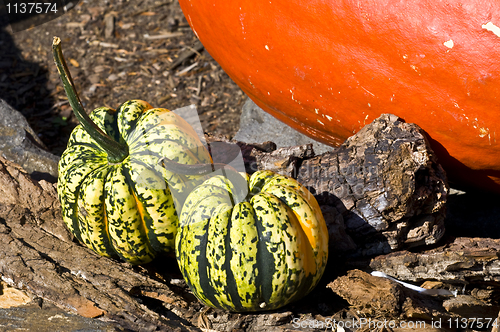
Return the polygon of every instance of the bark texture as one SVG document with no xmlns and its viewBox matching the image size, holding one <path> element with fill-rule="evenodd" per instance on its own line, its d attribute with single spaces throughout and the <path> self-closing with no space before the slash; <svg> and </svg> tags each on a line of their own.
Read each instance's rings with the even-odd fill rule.
<svg viewBox="0 0 500 332">
<path fill-rule="evenodd" d="M 135 267 L 99 256 L 76 242 L 63 225 L 55 184 L 42 180 L 36 181 L 19 166 L 0 157 L 0 263 L 0 274 L 3 281 L 14 287 L 25 290 L 35 299 L 42 299 L 86 317 L 97 317 L 134 331 L 209 330 L 283 331 L 294 327 L 294 319 L 324 319 L 339 309 L 339 301 L 323 291 L 325 281 L 306 299 L 276 312 L 256 314 L 236 314 L 205 308 L 191 295 L 178 270 L 175 259 L 168 257 L 160 258 L 145 266 Z M 345 253 L 361 256 L 379 254 L 409 246 L 434 243 L 443 233 L 444 207 L 448 190 L 444 173 L 437 163 L 420 130 L 415 126 L 406 124 L 391 116 L 385 114 L 350 139 L 337 150 L 316 157 L 310 145 L 277 149 L 274 143 L 247 144 L 214 137 L 206 137 L 218 162 L 231 162 L 241 157 L 242 165 L 234 165 L 250 172 L 265 168 L 295 177 L 315 193 L 328 224 L 332 251 L 330 266 L 334 267 L 348 257 Z M 335 276 L 334 268 L 325 274 L 325 279 L 330 282 Z"/>
<path fill-rule="evenodd" d="M 388 253 L 392 251 L 436 243 L 444 234 L 445 205 L 449 191 L 445 172 L 438 162 L 422 130 L 417 125 L 405 123 L 393 115 L 385 113 L 351 137 L 336 150 L 319 155 L 315 155 L 311 144 L 277 149 L 270 143 L 250 144 L 230 141 L 222 137 L 209 136 L 206 141 L 211 145 L 216 144 L 221 156 L 231 155 L 229 146 L 240 147 L 246 171 L 252 173 L 259 169 L 267 169 L 293 177 L 306 186 L 316 197 L 326 218 L 329 231 L 331 248 L 336 252 L 343 255 L 348 254 L 352 257 L 371 256 Z M 221 147 L 220 142 L 225 142 L 225 146 Z"/>
<path fill-rule="evenodd" d="M 437 161 L 421 129 L 415 125 L 404 123 L 395 116 L 384 114 L 348 139 L 338 150 L 305 160 L 299 169 L 298 180 L 309 188 L 316 196 L 320 205 L 332 206 L 342 215 L 347 233 L 351 236 L 358 246 L 357 255 L 374 255 L 416 246 L 436 243 L 444 233 L 445 203 L 449 191 L 445 173 Z"/>
<path fill-rule="evenodd" d="M 0 157 L 0 249 L 0 274 L 2 279 L 10 285 L 27 291 L 35 297 L 40 297 L 59 306 L 73 311 L 85 317 L 94 317 L 105 316 L 135 330 L 152 328 L 183 327 L 182 320 L 169 320 L 159 315 L 141 303 L 141 297 L 148 297 L 162 301 L 174 311 L 184 311 L 188 303 L 179 295 L 174 293 L 167 285 L 133 269 L 127 265 L 96 255 L 88 249 L 71 241 L 71 237 L 63 224 L 55 185 L 43 180 L 36 182 L 18 166 Z M 176 263 L 170 259 L 171 264 Z"/>
<path fill-rule="evenodd" d="M 461 237 L 450 243 L 435 249 L 418 252 L 401 251 L 382 256 L 375 257 L 370 264 L 371 269 L 382 271 L 398 279 L 412 281 L 433 280 L 453 282 L 459 285 L 464 285 L 476 283 L 481 283 L 485 284 L 492 283 L 496 284 L 500 283 L 500 240 L 484 238 L 467 238 Z"/>
</svg>

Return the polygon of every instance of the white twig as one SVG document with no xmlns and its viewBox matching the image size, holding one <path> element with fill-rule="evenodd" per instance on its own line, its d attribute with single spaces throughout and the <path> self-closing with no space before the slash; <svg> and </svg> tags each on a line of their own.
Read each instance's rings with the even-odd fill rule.
<svg viewBox="0 0 500 332">
<path fill-rule="evenodd" d="M 402 285 L 407 288 L 414 290 L 422 294 L 433 295 L 453 296 L 457 297 L 457 291 L 453 292 L 445 289 L 428 289 L 424 288 L 411 284 L 398 280 L 380 271 L 374 271 L 370 274 L 373 276 L 386 278 L 396 282 Z"/>
</svg>

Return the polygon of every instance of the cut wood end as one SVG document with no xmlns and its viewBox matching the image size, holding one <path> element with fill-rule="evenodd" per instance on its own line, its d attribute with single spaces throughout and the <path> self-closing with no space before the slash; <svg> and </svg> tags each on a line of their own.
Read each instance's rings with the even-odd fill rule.
<svg viewBox="0 0 500 332">
<path fill-rule="evenodd" d="M 59 37 L 55 36 L 53 38 L 53 46 L 56 46 L 60 44 L 61 40 Z"/>
</svg>

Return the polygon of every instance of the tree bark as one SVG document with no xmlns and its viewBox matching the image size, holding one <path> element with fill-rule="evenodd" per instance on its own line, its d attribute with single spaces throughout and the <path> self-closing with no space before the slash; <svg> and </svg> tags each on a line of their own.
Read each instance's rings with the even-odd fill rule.
<svg viewBox="0 0 500 332">
<path fill-rule="evenodd" d="M 232 142 L 240 147 L 247 172 L 251 173 L 263 168 L 296 178 L 315 195 L 326 217 L 333 250 L 342 255 L 348 254 L 352 256 L 371 256 L 408 248 L 436 243 L 444 233 L 445 204 L 449 190 L 445 173 L 439 164 L 422 130 L 417 125 L 405 123 L 395 116 L 384 114 L 351 137 L 336 150 L 315 156 L 311 144 L 274 150 L 267 144 L 264 149 L 260 145 Z M 208 137 L 207 141 L 211 143 L 225 139 L 218 137 Z"/>
<path fill-rule="evenodd" d="M 500 248 L 500 239 L 470 238 L 461 237 L 450 243 L 435 249 L 418 252 L 402 251 L 376 257 L 370 263 L 371 268 L 382 271 L 394 277 L 402 280 L 415 281 L 429 280 L 450 281 L 459 285 L 478 283 L 500 285 L 500 262 L 499 258 Z"/>
<path fill-rule="evenodd" d="M 310 297 L 299 304 L 292 305 L 294 312 L 286 311 L 245 315 L 204 308 L 189 291 L 172 257 L 159 258 L 148 265 L 137 267 L 99 256 L 80 244 L 74 242 L 63 223 L 55 185 L 44 180 L 36 181 L 17 165 L 0 158 L 0 267 L 0 275 L 4 281 L 39 298 L 87 317 L 100 317 L 135 331 L 172 330 L 189 331 L 197 329 L 275 331 L 289 328 L 293 318 L 308 313 L 318 312 L 316 300 Z M 278 149 L 271 143 L 253 145 L 236 142 L 248 172 L 265 168 L 296 177 L 315 193 L 327 221 L 331 240 L 332 258 L 341 260 L 340 254 L 349 252 L 358 255 L 373 255 L 414 245 L 434 243 L 442 234 L 447 187 L 444 173 L 436 162 L 424 136 L 416 126 L 406 124 L 390 116 L 383 116 L 349 140 L 337 150 L 320 156 L 315 156 L 310 145 Z M 215 141 L 224 141 L 210 136 L 207 141 L 227 156 L 232 148 L 227 140 L 224 147 Z M 317 289 L 314 296 L 327 296 L 322 289 Z M 332 301 L 327 297 L 322 303 L 323 307 Z M 334 275 L 326 275 L 325 279 L 332 280 Z M 324 308 L 323 312 L 333 313 Z"/>
<path fill-rule="evenodd" d="M 18 166 L 0 157 L 0 249 L 0 274 L 3 280 L 12 286 L 28 291 L 32 295 L 53 303 L 60 307 L 73 311 L 85 317 L 94 317 L 105 316 L 135 330 L 158 328 L 166 329 L 173 327 L 185 330 L 182 321 L 169 320 L 159 315 L 141 303 L 140 297 L 149 297 L 160 300 L 174 311 L 182 312 L 187 310 L 188 304 L 180 295 L 175 293 L 165 284 L 133 269 L 125 264 L 98 256 L 85 247 L 73 242 L 62 221 L 55 185 L 45 181 L 35 181 Z M 170 264 L 176 264 L 171 259 Z"/>
</svg>

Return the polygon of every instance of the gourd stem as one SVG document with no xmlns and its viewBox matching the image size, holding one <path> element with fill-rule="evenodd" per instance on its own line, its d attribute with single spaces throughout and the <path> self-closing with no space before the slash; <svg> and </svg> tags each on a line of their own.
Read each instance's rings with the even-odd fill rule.
<svg viewBox="0 0 500 332">
<path fill-rule="evenodd" d="M 195 164 L 190 165 L 178 163 L 166 157 L 159 158 L 158 164 L 170 171 L 178 174 L 187 175 L 207 175 L 220 169 L 223 173 L 223 175 L 233 185 L 234 191 L 233 193 L 234 205 L 245 200 L 248 194 L 248 181 L 233 167 L 227 164 L 221 163 Z"/>
<path fill-rule="evenodd" d="M 61 41 L 59 37 L 54 37 L 53 44 L 53 56 L 68 99 L 69 103 L 72 108 L 75 115 L 84 129 L 97 143 L 107 154 L 109 162 L 118 163 L 122 161 L 127 157 L 129 153 L 127 145 L 118 142 L 113 139 L 98 127 L 92 120 L 85 111 L 78 95 L 68 68 L 61 50 Z"/>
</svg>

